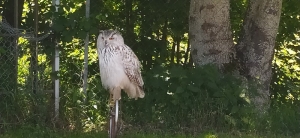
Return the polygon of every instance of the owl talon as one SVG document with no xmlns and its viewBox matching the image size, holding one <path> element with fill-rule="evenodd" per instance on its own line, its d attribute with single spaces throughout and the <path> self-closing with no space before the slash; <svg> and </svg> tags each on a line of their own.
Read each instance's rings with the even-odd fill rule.
<svg viewBox="0 0 300 138">
<path fill-rule="evenodd" d="M 115 116 L 116 115 L 115 112 L 111 111 L 110 114 L 111 116 Z"/>
<path fill-rule="evenodd" d="M 114 107 L 115 105 L 115 101 L 113 100 L 111 100 L 109 104 L 110 107 Z"/>
<path fill-rule="evenodd" d="M 113 108 L 115 104 L 115 101 L 113 100 L 113 96 L 114 95 L 110 94 L 109 103 L 108 102 L 109 106 L 109 107 Z"/>
</svg>

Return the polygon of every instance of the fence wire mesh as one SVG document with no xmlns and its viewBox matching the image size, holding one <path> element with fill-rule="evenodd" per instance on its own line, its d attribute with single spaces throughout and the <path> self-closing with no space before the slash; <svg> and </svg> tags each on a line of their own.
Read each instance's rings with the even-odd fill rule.
<svg viewBox="0 0 300 138">
<path fill-rule="evenodd" d="M 35 36 L 35 30 L 31 28 L 23 29 L 14 28 L 3 18 L 0 23 L 0 99 L 1 103 L 0 116 L 0 129 L 6 124 L 19 124 L 26 120 L 32 120 L 35 122 L 48 121 L 52 121 L 54 113 L 54 96 L 52 71 L 53 61 L 52 54 L 49 54 L 49 47 L 54 46 L 51 42 L 53 38 L 49 37 L 51 31 L 39 36 Z"/>
<path fill-rule="evenodd" d="M 44 82 L 45 72 L 44 67 L 46 61 L 45 57 L 42 52 L 38 51 L 38 45 L 40 41 L 48 37 L 50 33 L 46 33 L 46 34 L 40 37 L 34 37 L 34 33 L 33 29 L 26 29 L 28 30 L 14 28 L 9 24 L 7 23 L 5 19 L 2 19 L 0 23 L 0 44 L 1 42 L 0 51 L 0 62 L 1 60 L 0 69 L 0 90 L 9 92 L 12 91 L 16 91 L 19 87 L 19 90 L 25 90 L 40 91 L 41 88 Z"/>
<path fill-rule="evenodd" d="M 71 12 L 65 15 L 66 20 L 57 21 L 59 27 L 73 28 L 67 31 L 63 30 L 58 34 L 54 34 L 49 36 L 50 32 L 45 31 L 45 28 L 38 30 L 46 34 L 39 37 L 34 36 L 36 30 L 30 29 L 23 29 L 13 28 L 4 21 L 1 22 L 0 49 L 0 62 L 5 64 L 0 64 L 0 93 L 2 89 L 9 92 L 14 91 L 29 93 L 39 97 L 32 103 L 38 106 L 40 110 L 33 113 L 42 116 L 46 116 L 46 121 L 48 115 L 52 116 L 54 111 L 54 99 L 53 80 L 59 78 L 60 84 L 60 117 L 64 124 L 71 124 L 77 127 L 94 127 L 95 122 L 103 122 L 107 116 L 106 108 L 109 93 L 102 88 L 100 78 L 100 74 L 96 46 L 97 33 L 90 33 L 89 49 L 86 52 L 84 40 L 87 32 L 79 28 L 84 25 L 78 23 L 81 19 L 73 17 L 75 13 Z M 143 12 L 150 11 L 143 17 L 139 15 L 139 8 L 131 11 L 136 17 L 127 16 L 123 18 L 128 20 L 128 24 L 123 21 L 113 20 L 109 22 L 108 18 L 120 18 L 118 14 L 113 14 L 114 10 L 111 10 L 107 19 L 96 20 L 100 23 L 98 29 L 118 29 L 123 35 L 126 44 L 129 45 L 140 59 L 145 70 L 151 69 L 154 64 L 158 64 L 158 58 L 162 58 L 162 62 L 172 62 L 180 64 L 181 60 L 178 58 L 182 58 L 188 48 L 186 43 L 180 41 L 187 38 L 185 32 L 180 29 L 168 25 L 166 22 L 175 20 L 177 13 L 173 13 L 175 6 L 180 1 L 175 1 L 172 5 L 168 2 L 158 8 L 155 1 L 144 1 L 144 3 L 134 3 L 137 5 L 149 5 L 144 7 Z M 60 71 L 54 72 L 54 52 L 57 41 L 60 52 Z M 140 25 L 140 33 L 136 34 L 134 31 L 134 24 Z M 127 112 L 127 122 L 131 121 L 134 116 L 131 112 Z M 168 50 L 172 50 L 172 58 L 168 60 L 166 56 Z M 88 74 L 84 73 L 84 66 L 86 60 L 88 63 Z M 162 18 L 153 18 L 153 14 L 161 14 Z M 128 9 L 122 6 L 117 7 L 121 9 L 120 13 Z M 173 38 L 180 38 L 175 42 L 171 43 Z M 167 26 L 164 32 L 161 31 L 163 26 Z M 149 23 L 155 24 L 150 27 L 145 24 Z M 84 83 L 84 77 L 87 77 L 87 83 Z M 128 97 L 123 95 L 123 102 Z M 77 22 L 71 25 L 66 22 Z M 97 13 L 104 12 L 101 8 Z M 132 110 L 129 105 L 127 111 Z M 172 40 L 166 39 L 168 35 Z M 80 36 L 83 31 L 84 37 Z M 88 53 L 86 58 L 84 52 Z M 133 20 L 138 17 L 138 21 Z M 94 19 L 98 17 L 89 17 Z M 53 20 L 49 18 L 44 20 Z M 128 26 L 133 28 L 125 28 Z M 86 95 L 84 90 L 86 87 Z M 46 15 L 41 13 L 41 16 Z M 98 123 L 102 126 L 104 124 Z"/>
<path fill-rule="evenodd" d="M 0 62 L 1 60 L 0 69 L 0 93 L 4 93 L 8 91 L 15 91 L 17 87 L 16 88 L 17 80 L 17 58 L 18 60 L 17 51 L 17 35 L 18 30 L 10 27 L 4 20 L 0 24 L 0 46 Z"/>
</svg>

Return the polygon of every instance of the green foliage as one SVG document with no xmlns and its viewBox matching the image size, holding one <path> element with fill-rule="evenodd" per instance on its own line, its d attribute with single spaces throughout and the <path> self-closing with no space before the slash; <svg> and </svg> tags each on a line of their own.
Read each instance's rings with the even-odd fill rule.
<svg viewBox="0 0 300 138">
<path fill-rule="evenodd" d="M 247 5 L 248 5 L 247 0 L 232 0 L 230 3 L 230 10 L 231 26 L 233 34 L 234 42 L 236 44 L 239 38 L 238 38 L 241 33 L 241 29 L 243 21 L 243 19 L 245 16 Z"/>
<path fill-rule="evenodd" d="M 188 35 L 189 1 L 179 0 L 172 1 L 140 0 L 91 1 L 90 19 L 85 19 L 85 2 L 81 0 L 62 0 L 59 11 L 55 13 L 55 8 L 49 6 L 51 1 L 39 0 L 39 35 L 43 34 L 53 29 L 54 34 L 39 42 L 38 60 L 39 80 L 38 94 L 32 94 L 33 83 L 31 53 L 34 45 L 24 40 L 19 42 L 19 55 L 18 84 L 17 91 L 0 91 L 0 132 L 16 128 L 25 124 L 34 124 L 35 127 L 26 127 L 25 131 L 18 132 L 19 137 L 59 137 L 51 128 L 61 128 L 69 130 L 84 130 L 105 129 L 106 121 L 108 114 L 107 108 L 108 92 L 102 88 L 99 73 L 99 67 L 95 47 L 95 39 L 100 29 L 119 29 L 123 34 L 125 42 L 135 51 L 143 66 L 143 75 L 145 82 L 146 97 L 137 101 L 130 99 L 123 93 L 121 103 L 122 119 L 134 129 L 139 131 L 176 133 L 183 132 L 191 134 L 208 130 L 223 131 L 236 130 L 250 132 L 263 132 L 267 131 L 288 134 L 296 134 L 299 129 L 299 90 L 300 86 L 299 75 L 299 4 L 298 0 L 284 0 L 280 27 L 277 39 L 273 70 L 274 74 L 271 86 L 272 94 L 271 98 L 272 104 L 269 114 L 263 118 L 257 118 L 248 101 L 247 94 L 251 89 L 243 87 L 242 81 L 229 74 L 220 73 L 214 66 L 206 66 L 198 68 L 193 68 L 190 63 L 181 61 L 189 61 L 188 42 Z M 233 31 L 234 41 L 236 42 L 240 33 L 241 27 L 248 0 L 232 0 L 230 4 L 231 27 Z M 61 87 L 60 102 L 60 119 L 58 124 L 53 123 L 53 93 L 49 94 L 43 91 L 52 89 L 52 79 L 59 78 Z M 84 40 L 88 32 L 90 34 L 88 72 L 88 84 L 87 95 L 83 95 L 82 84 L 82 70 L 84 59 Z M 34 28 L 34 21 L 32 3 L 25 2 L 21 28 Z M 54 38 L 59 43 L 60 55 L 60 72 L 52 71 L 53 58 L 55 45 Z M 148 137 L 145 135 L 136 133 L 137 137 Z M 0 55 L 7 50 L 0 48 Z M 53 26 L 49 25 L 53 18 Z M 6 68 L 4 64 L 0 71 Z M 178 46 L 180 51 L 174 48 Z M 49 127 L 46 131 L 43 127 Z M 11 135 L 4 135 L 5 138 Z"/>
<path fill-rule="evenodd" d="M 278 105 L 271 109 L 270 114 L 271 115 L 270 118 L 271 122 L 270 126 L 271 131 L 272 131 L 283 134 L 295 134 L 299 133 L 300 125 L 299 126 L 300 121 L 299 117 L 300 113 L 299 109 L 299 105 L 288 104 L 284 104 L 282 105 Z"/>
<path fill-rule="evenodd" d="M 283 0 L 283 4 L 281 17 L 279 29 L 279 32 L 277 36 L 277 40 L 274 60 L 273 63 L 273 76 L 271 86 L 272 93 L 271 97 L 272 99 L 272 103 L 274 107 L 279 106 L 278 108 L 285 106 L 284 103 L 287 106 L 295 107 L 299 108 L 299 104 L 300 96 L 299 98 L 300 87 L 299 72 L 300 68 L 299 61 L 299 36 L 300 24 L 295 22 L 299 20 L 299 13 L 300 11 L 298 7 L 300 3 L 296 0 Z"/>
<path fill-rule="evenodd" d="M 199 131 L 210 129 L 224 129 L 234 127 L 245 127 L 251 123 L 243 121 L 243 119 L 247 118 L 251 111 L 250 105 L 247 101 L 247 97 L 243 97 L 243 88 L 242 81 L 233 77 L 229 74 L 223 75 L 214 66 L 204 66 L 200 68 L 185 69 L 180 66 L 175 66 L 168 68 L 163 68 L 159 66 L 149 72 L 145 78 L 146 90 L 146 94 L 147 98 L 136 101 L 126 99 L 123 99 L 123 105 L 122 109 L 124 116 L 125 122 L 132 124 L 133 126 L 142 124 L 151 128 L 159 128 L 163 130 L 176 131 L 181 131 L 185 129 L 195 129 Z"/>
<path fill-rule="evenodd" d="M 51 138 L 87 138 L 85 137 L 92 138 L 102 138 L 107 137 L 107 132 L 73 132 L 57 130 L 51 130 L 51 129 L 39 126 L 33 126 L 25 125 L 15 130 L 11 130 L 9 131 L 5 134 L 0 134 L 0 138 L 25 138 L 23 137 L 38 138 L 44 137 Z M 199 135 L 189 134 L 177 134 L 163 133 L 159 134 L 155 133 L 141 133 L 133 131 L 129 132 L 127 132 L 121 135 L 120 136 L 120 137 L 125 138 L 196 138 L 242 138 L 240 137 L 247 138 L 258 138 L 262 137 L 283 138 L 293 138 L 287 136 L 281 135 L 277 135 L 268 133 L 262 134 L 250 133 L 246 133 L 234 132 L 226 133 L 206 132 Z"/>
<path fill-rule="evenodd" d="M 40 137 L 49 138 L 82 138 L 86 137 L 93 138 L 103 137 L 107 137 L 107 134 L 104 132 L 94 132 L 88 133 L 74 132 L 55 130 L 53 130 L 49 128 L 42 126 L 38 125 L 34 126 L 30 125 L 25 125 L 17 129 L 8 131 L 6 134 L 0 134 L 0 137 L 3 138 L 22 138 L 26 137 L 35 138 L 42 138 Z"/>
</svg>

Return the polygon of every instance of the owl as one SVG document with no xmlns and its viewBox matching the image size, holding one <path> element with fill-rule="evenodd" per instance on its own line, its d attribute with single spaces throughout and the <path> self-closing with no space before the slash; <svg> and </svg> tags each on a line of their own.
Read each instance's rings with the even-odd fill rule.
<svg viewBox="0 0 300 138">
<path fill-rule="evenodd" d="M 108 89 L 110 93 L 113 101 L 121 99 L 121 90 L 123 89 L 127 94 L 131 98 L 144 98 L 145 94 L 143 88 L 144 83 L 142 78 L 140 69 L 141 67 L 140 61 L 130 47 L 124 44 L 124 39 L 118 31 L 114 30 L 101 30 L 97 39 L 97 51 L 99 60 L 100 74 L 101 80 L 103 85 L 105 89 Z"/>
</svg>

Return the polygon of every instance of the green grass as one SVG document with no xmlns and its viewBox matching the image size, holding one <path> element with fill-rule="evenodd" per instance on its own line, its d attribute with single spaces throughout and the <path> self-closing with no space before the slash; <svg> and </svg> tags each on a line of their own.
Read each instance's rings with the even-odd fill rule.
<svg viewBox="0 0 300 138">
<path fill-rule="evenodd" d="M 11 130 L 6 132 L 2 134 L 0 134 L 0 138 L 107 138 L 107 132 L 76 132 L 52 130 L 50 129 L 39 127 L 34 127 L 26 126 L 15 130 Z M 235 132 L 218 133 L 210 132 L 202 133 L 202 134 L 195 136 L 189 136 L 185 134 L 152 134 L 133 132 L 126 132 L 122 135 L 118 137 L 121 138 L 294 138 L 288 136 L 269 134 L 265 134 L 261 135 L 253 133 L 254 134 Z M 296 138 L 297 136 L 293 137 Z"/>
</svg>

